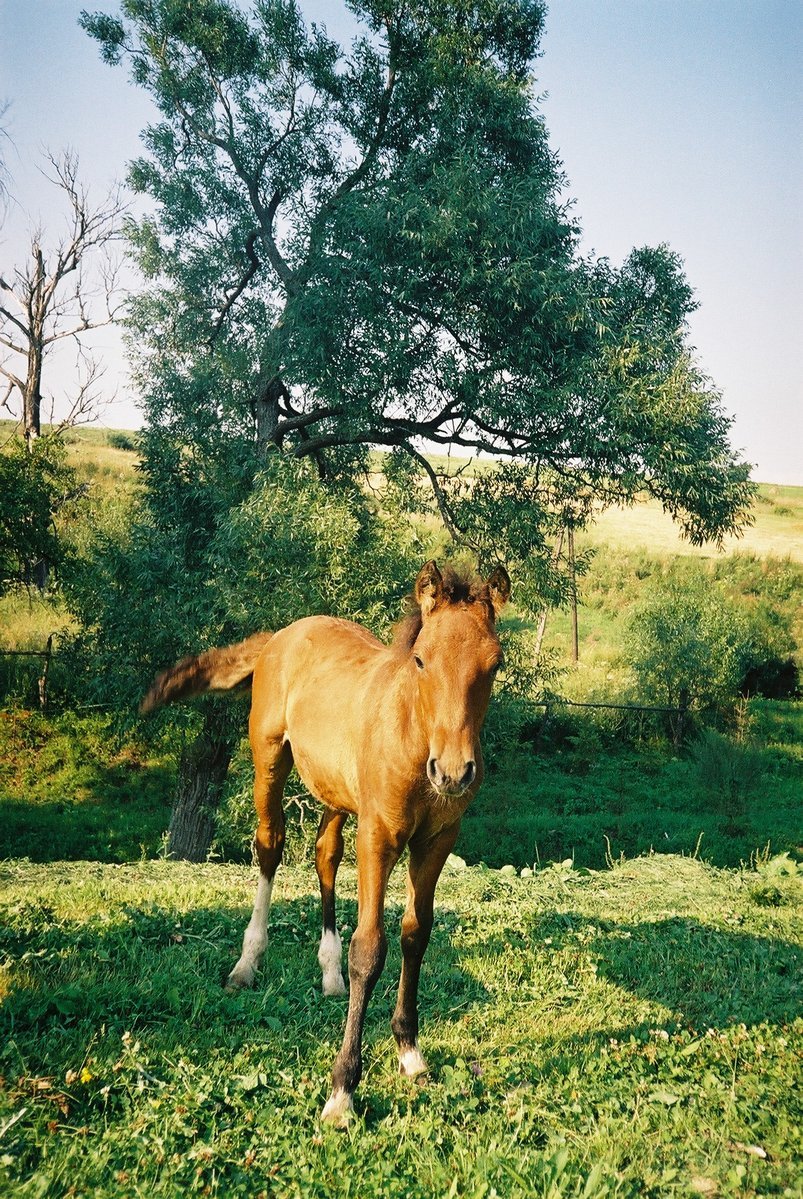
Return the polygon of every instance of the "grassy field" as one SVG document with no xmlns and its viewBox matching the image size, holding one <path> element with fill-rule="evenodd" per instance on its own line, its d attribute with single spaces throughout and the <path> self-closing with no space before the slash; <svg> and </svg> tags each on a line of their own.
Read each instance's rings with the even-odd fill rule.
<svg viewBox="0 0 803 1199">
<path fill-rule="evenodd" d="M 388 1024 L 399 967 L 397 938 L 404 883 L 398 870 L 389 895 L 390 956 L 368 1016 L 365 1072 L 355 1124 L 342 1135 L 321 1127 L 318 1118 L 344 1022 L 344 1000 L 322 1000 L 316 954 L 320 912 L 310 859 L 312 821 L 291 830 L 288 865 L 280 873 L 265 969 L 254 992 L 228 996 L 219 985 L 236 958 L 253 895 L 254 871 L 233 863 L 192 866 L 158 860 L 175 779 L 175 753 L 142 739 L 130 715 L 95 710 L 33 712 L 39 660 L 0 658 L 8 707 L 0 711 L 0 1196 L 46 1196 L 348 1196 L 587 1199 L 615 1196 L 803 1196 L 803 878 L 800 810 L 803 716 L 800 703 L 752 699 L 740 712 L 738 735 L 713 732 L 678 750 L 648 726 L 621 734 L 615 713 L 576 719 L 555 707 L 516 744 L 498 728 L 486 783 L 464 822 L 456 858 L 442 879 L 436 924 L 422 979 L 422 1043 L 431 1071 L 418 1087 L 398 1078 Z M 724 555 L 690 549 L 655 503 L 603 514 L 581 543 L 598 551 L 582 587 L 580 663 L 556 684 L 567 698 L 619 698 L 630 683 L 619 656 L 625 621 L 647 582 L 677 556 L 696 557 L 745 603 L 794 605 L 794 574 L 779 560 L 803 561 L 803 488 L 761 487 L 754 527 Z M 70 434 L 70 455 L 87 489 L 92 524 L 114 535 L 137 484 L 132 435 L 84 428 Z M 0 648 L 39 648 L 71 620 L 59 601 L 18 592 L 0 600 Z M 247 854 L 251 826 L 247 758 L 238 754 L 216 854 Z M 345 942 L 357 919 L 354 868 L 344 866 L 339 912 Z M 568 615 L 550 615 L 546 644 L 568 662 Z M 799 605 L 792 638 L 803 644 L 803 605 Z M 89 525 L 67 531 L 79 551 Z"/>
<path fill-rule="evenodd" d="M 801 1195 L 803 914 L 800 871 L 786 861 L 762 863 L 757 871 L 720 871 L 688 858 L 649 856 L 594 873 L 559 866 L 522 879 L 479 868 L 447 869 L 441 884 L 435 930 L 422 977 L 422 1043 L 431 1071 L 419 1087 L 398 1077 L 388 1023 L 399 965 L 396 937 L 404 887 L 398 870 L 388 899 L 391 953 L 367 1018 L 366 1072 L 358 1094 L 358 1117 L 345 1134 L 324 1129 L 318 1118 L 344 1022 L 345 1000 L 322 1000 L 315 954 L 320 916 L 310 871 L 283 867 L 275 898 L 267 963 L 254 992 L 231 996 L 219 984 L 235 958 L 253 893 L 253 873 L 246 868 L 153 862 L 122 866 L 1 864 L 0 1192 L 9 1196 L 147 1196 L 200 1195 L 465 1197 L 752 1196 Z M 355 921 L 354 873 L 344 868 L 340 916 L 345 940 Z"/>
<path fill-rule="evenodd" d="M 803 487 L 797 487 L 761 484 L 753 511 L 754 523 L 743 531 L 741 537 L 725 537 L 722 553 L 744 552 L 782 557 L 790 556 L 797 561 L 803 561 Z M 598 546 L 626 546 L 632 549 L 643 547 L 657 554 L 679 554 L 709 558 L 717 556 L 718 552 L 713 546 L 694 547 L 682 538 L 670 516 L 664 513 L 658 501 L 646 499 L 631 508 L 613 508 L 600 513 L 586 536 L 591 544 Z"/>
</svg>

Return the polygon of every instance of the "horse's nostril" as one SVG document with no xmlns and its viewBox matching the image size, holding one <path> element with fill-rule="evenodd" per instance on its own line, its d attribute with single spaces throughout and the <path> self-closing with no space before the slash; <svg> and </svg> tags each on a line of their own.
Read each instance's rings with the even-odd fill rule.
<svg viewBox="0 0 803 1199">
<path fill-rule="evenodd" d="M 476 766 L 473 760 L 467 763 L 464 773 L 461 779 L 461 785 L 464 787 L 469 787 L 474 780 L 476 773 Z"/>
<path fill-rule="evenodd" d="M 427 767 L 427 773 L 430 780 L 434 783 L 437 781 L 438 775 L 436 759 L 432 757 L 428 760 Z"/>
</svg>

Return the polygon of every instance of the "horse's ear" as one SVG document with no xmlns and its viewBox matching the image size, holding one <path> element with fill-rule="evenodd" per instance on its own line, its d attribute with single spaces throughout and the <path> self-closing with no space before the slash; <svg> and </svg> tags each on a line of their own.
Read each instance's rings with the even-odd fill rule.
<svg viewBox="0 0 803 1199">
<path fill-rule="evenodd" d="M 509 599 L 511 590 L 510 578 L 502 565 L 498 564 L 486 582 L 494 610 L 497 616 Z"/>
<path fill-rule="evenodd" d="M 426 617 L 433 609 L 443 594 L 443 579 L 434 560 L 430 560 L 422 568 L 417 577 L 414 589 L 414 597 L 420 608 L 422 617 Z"/>
</svg>

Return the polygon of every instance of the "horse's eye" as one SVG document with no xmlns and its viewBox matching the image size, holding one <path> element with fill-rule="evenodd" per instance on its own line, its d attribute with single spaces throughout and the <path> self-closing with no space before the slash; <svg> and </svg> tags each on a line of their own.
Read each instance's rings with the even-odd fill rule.
<svg viewBox="0 0 803 1199">
<path fill-rule="evenodd" d="M 424 670 L 424 663 L 418 655 L 414 655 L 414 660 L 416 665 L 419 670 Z"/>
</svg>

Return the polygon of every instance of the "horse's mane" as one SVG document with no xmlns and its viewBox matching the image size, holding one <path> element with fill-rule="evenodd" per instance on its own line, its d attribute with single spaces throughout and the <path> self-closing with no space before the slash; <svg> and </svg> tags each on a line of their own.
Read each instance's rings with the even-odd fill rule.
<svg viewBox="0 0 803 1199">
<path fill-rule="evenodd" d="M 443 600 L 451 605 L 469 604 L 482 602 L 487 605 L 492 620 L 495 616 L 487 584 L 479 575 L 468 570 L 459 570 L 446 566 L 440 571 L 443 582 Z M 405 613 L 393 628 L 391 644 L 392 649 L 402 655 L 410 652 L 422 628 L 422 618 L 419 605 L 412 592 L 404 600 Z"/>
</svg>

